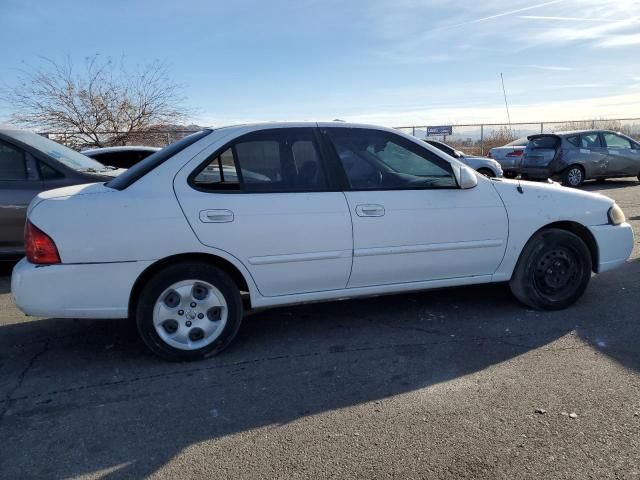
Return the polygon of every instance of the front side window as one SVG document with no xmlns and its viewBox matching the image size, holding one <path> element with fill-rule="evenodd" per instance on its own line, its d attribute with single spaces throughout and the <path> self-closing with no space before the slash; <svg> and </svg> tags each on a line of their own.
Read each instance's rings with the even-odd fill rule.
<svg viewBox="0 0 640 480">
<path fill-rule="evenodd" d="M 603 135 L 605 143 L 607 148 L 612 149 L 631 149 L 631 143 L 626 138 L 610 133 L 604 133 Z"/>
<path fill-rule="evenodd" d="M 26 159 L 24 151 L 6 143 L 0 141 L 0 180 L 27 180 L 27 170 Z"/>
<path fill-rule="evenodd" d="M 596 133 L 592 133 L 590 134 L 584 134 L 580 136 L 580 144 L 581 148 L 589 149 L 594 148 L 600 148 L 601 146 L 600 136 Z"/>
<path fill-rule="evenodd" d="M 344 168 L 351 188 L 368 190 L 383 189 L 442 188 L 453 188 L 457 186 L 450 164 L 428 150 L 420 147 L 412 142 L 392 133 L 374 130 L 345 128 L 329 128 L 328 133 Z"/>
<path fill-rule="evenodd" d="M 327 183 L 318 148 L 314 139 L 312 129 L 278 129 L 255 132 L 242 137 L 209 159 L 204 167 L 197 171 L 192 181 L 193 185 L 200 189 L 209 190 L 240 190 L 250 192 L 319 191 L 327 189 Z"/>
</svg>

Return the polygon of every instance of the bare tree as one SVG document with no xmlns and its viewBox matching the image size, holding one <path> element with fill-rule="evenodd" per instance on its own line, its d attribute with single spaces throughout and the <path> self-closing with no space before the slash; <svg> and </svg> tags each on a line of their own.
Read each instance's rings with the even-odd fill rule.
<svg viewBox="0 0 640 480">
<path fill-rule="evenodd" d="M 73 146 L 94 146 L 99 147 L 126 143 L 128 139 L 161 124 L 175 124 L 185 119 L 188 112 L 183 105 L 182 87 L 170 79 L 166 64 L 158 61 L 130 70 L 125 65 L 124 60 L 115 63 L 110 59 L 95 55 L 85 59 L 81 67 L 77 70 L 69 57 L 63 64 L 45 58 L 44 66 L 21 74 L 15 87 L 7 89 L 0 93 L 4 101 L 13 107 L 12 122 L 41 131 L 64 132 L 65 142 Z"/>
</svg>

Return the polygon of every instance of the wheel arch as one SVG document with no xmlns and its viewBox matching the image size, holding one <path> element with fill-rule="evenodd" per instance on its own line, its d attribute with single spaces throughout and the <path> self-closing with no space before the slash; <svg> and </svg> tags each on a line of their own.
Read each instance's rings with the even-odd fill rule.
<svg viewBox="0 0 640 480">
<path fill-rule="evenodd" d="M 137 302 L 143 287 L 147 281 L 164 268 L 170 265 L 182 262 L 200 262 L 214 266 L 226 272 L 238 287 L 240 291 L 249 292 L 251 298 L 252 293 L 246 278 L 239 268 L 228 260 L 216 255 L 199 252 L 177 254 L 166 257 L 155 262 L 149 266 L 139 275 L 134 283 L 129 299 L 128 308 L 129 316 L 132 317 Z"/>
<path fill-rule="evenodd" d="M 567 231 L 572 233 L 579 237 L 586 245 L 591 255 L 592 269 L 597 274 L 599 261 L 599 252 L 597 243 L 592 233 L 586 226 L 574 221 L 558 221 L 543 226 L 536 231 L 530 236 L 529 240 L 540 231 L 553 228 Z"/>
</svg>

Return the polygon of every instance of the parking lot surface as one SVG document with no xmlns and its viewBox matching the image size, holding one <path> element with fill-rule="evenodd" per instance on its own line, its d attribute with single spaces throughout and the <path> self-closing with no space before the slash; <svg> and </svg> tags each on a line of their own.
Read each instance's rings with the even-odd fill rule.
<svg viewBox="0 0 640 480">
<path fill-rule="evenodd" d="M 27 318 L 16 309 L 9 295 L 9 269 L 4 267 L 0 284 L 0 478 L 126 478 L 146 476 L 173 478 L 640 478 L 640 183 L 631 179 L 584 186 L 612 197 L 620 204 L 637 234 L 632 260 L 621 269 L 595 276 L 582 300 L 565 311 L 543 313 L 527 310 L 515 302 L 505 285 L 490 285 L 281 308 L 249 313 L 233 346 L 217 358 L 193 363 L 165 363 L 146 352 L 131 322 Z"/>
</svg>

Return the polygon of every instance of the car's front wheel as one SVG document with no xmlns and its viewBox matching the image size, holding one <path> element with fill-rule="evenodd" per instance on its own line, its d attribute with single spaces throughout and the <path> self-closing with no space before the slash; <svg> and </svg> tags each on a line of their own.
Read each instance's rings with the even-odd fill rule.
<svg viewBox="0 0 640 480">
<path fill-rule="evenodd" d="M 580 187 L 583 183 L 585 179 L 585 175 L 584 171 L 581 166 L 577 165 L 572 165 L 565 169 L 562 175 L 562 185 L 576 188 Z"/>
<path fill-rule="evenodd" d="M 166 268 L 157 273 L 145 286 L 140 294 L 136 310 L 136 321 L 139 333 L 145 344 L 156 354 L 168 360 L 193 360 L 212 356 L 223 350 L 234 338 L 240 326 L 242 318 L 242 304 L 239 290 L 231 278 L 223 271 L 213 266 L 199 263 L 180 263 Z"/>
<path fill-rule="evenodd" d="M 549 228 L 539 231 L 528 241 L 521 254 L 510 282 L 510 287 L 515 297 L 525 305 L 538 310 L 556 310 L 564 308 L 574 303 L 584 292 L 590 279 L 592 267 L 590 251 L 581 238 L 574 234 L 565 230 Z"/>
</svg>

